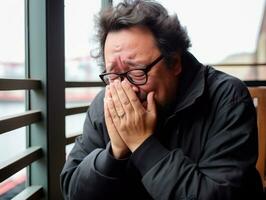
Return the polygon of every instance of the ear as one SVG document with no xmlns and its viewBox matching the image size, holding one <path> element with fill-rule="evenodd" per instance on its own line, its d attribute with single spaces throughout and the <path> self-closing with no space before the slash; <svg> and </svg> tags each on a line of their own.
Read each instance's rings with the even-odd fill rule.
<svg viewBox="0 0 266 200">
<path fill-rule="evenodd" d="M 176 76 L 177 76 L 182 72 L 182 68 L 181 57 L 179 53 L 177 53 L 174 57 L 174 63 L 172 67 L 173 74 Z"/>
</svg>

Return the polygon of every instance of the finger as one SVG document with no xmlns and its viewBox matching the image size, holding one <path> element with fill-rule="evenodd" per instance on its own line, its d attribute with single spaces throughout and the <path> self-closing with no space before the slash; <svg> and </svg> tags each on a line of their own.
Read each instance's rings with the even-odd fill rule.
<svg viewBox="0 0 266 200">
<path fill-rule="evenodd" d="M 136 94 L 133 90 L 130 85 L 127 81 L 123 80 L 121 85 L 129 100 L 131 105 L 132 105 L 133 109 L 137 112 L 141 112 L 140 111 L 144 112 L 145 110 L 139 99 Z"/>
<path fill-rule="evenodd" d="M 124 110 L 129 114 L 133 111 L 133 108 L 129 99 L 129 98 L 123 88 L 120 81 L 116 80 L 118 81 L 115 81 L 115 85 L 118 97 Z"/>
<path fill-rule="evenodd" d="M 104 98 L 104 112 L 105 120 L 108 131 L 108 133 L 117 133 L 117 129 L 115 127 L 113 123 L 113 121 L 108 108 L 107 102 L 107 98 Z"/>
<path fill-rule="evenodd" d="M 115 106 L 113 102 L 113 99 L 108 97 L 107 96 L 106 102 L 107 108 L 109 112 L 110 118 L 111 116 L 112 121 L 115 126 L 118 125 L 120 120 L 116 110 Z"/>
<path fill-rule="evenodd" d="M 152 114 L 156 114 L 156 105 L 154 97 L 154 92 L 150 92 L 149 94 L 148 92 L 147 101 L 147 112 Z"/>
<path fill-rule="evenodd" d="M 105 94 L 104 98 L 107 98 L 108 97 L 108 93 L 110 89 L 109 85 L 107 85 L 105 89 Z"/>
<path fill-rule="evenodd" d="M 128 149 L 125 144 L 120 135 L 112 119 L 110 112 L 108 108 L 108 101 L 105 97 L 104 102 L 104 110 L 105 120 L 107 128 L 108 134 L 110 138 L 113 153 L 114 155 L 115 150 L 121 149 L 121 148 L 125 150 L 126 149 Z"/>
<path fill-rule="evenodd" d="M 121 102 L 119 98 L 119 96 L 117 90 L 115 86 L 115 83 L 111 83 L 110 86 L 110 93 L 109 93 L 110 95 L 109 96 L 112 100 L 113 104 L 112 104 L 114 111 L 118 114 L 116 115 L 120 116 L 124 115 L 125 111 L 124 110 Z"/>
</svg>

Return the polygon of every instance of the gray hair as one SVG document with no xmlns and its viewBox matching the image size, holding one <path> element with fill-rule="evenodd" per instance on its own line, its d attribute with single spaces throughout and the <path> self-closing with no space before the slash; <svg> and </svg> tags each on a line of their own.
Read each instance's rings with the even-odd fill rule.
<svg viewBox="0 0 266 200">
<path fill-rule="evenodd" d="M 162 55 L 164 56 L 167 66 L 171 66 L 174 62 L 174 56 L 177 52 L 181 54 L 186 51 L 190 46 L 190 40 L 185 29 L 181 25 L 176 14 L 171 16 L 169 16 L 168 12 L 162 5 L 155 1 L 151 0 L 125 0 L 114 7 L 110 7 L 101 11 L 97 19 L 96 24 L 98 27 L 97 34 L 97 38 L 100 44 L 98 55 L 94 57 L 101 57 L 101 62 L 104 63 L 104 48 L 107 35 L 110 32 L 128 28 L 135 26 L 145 26 L 151 31 L 155 38 L 156 44 Z"/>
</svg>

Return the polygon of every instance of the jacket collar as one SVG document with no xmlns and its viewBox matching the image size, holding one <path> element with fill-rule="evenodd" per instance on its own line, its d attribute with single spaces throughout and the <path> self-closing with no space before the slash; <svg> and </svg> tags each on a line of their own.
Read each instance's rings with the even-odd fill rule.
<svg viewBox="0 0 266 200">
<path fill-rule="evenodd" d="M 182 71 L 179 78 L 179 83 L 176 102 L 175 111 L 175 113 L 180 111 L 190 106 L 195 103 L 195 102 L 199 97 L 203 95 L 204 90 L 205 86 L 205 73 L 206 69 L 191 53 L 187 52 L 184 52 L 181 58 L 182 66 Z"/>
</svg>

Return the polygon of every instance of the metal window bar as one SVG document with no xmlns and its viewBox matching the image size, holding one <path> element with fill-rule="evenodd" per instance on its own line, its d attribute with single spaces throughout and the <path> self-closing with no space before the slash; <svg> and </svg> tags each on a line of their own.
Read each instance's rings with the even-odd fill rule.
<svg viewBox="0 0 266 200">
<path fill-rule="evenodd" d="M 41 112 L 38 110 L 30 110 L 32 111 L 27 111 L 23 113 L 5 117 L 1 117 L 0 120 L 0 134 L 2 134 L 9 131 L 26 126 L 39 121 L 41 120 Z"/>
<path fill-rule="evenodd" d="M 100 82 L 101 81 L 89 82 L 74 81 L 70 82 L 72 81 L 68 81 L 66 82 L 65 83 L 65 88 L 81 87 L 103 87 L 104 85 L 104 83 Z"/>
<path fill-rule="evenodd" d="M 20 170 L 26 167 L 35 161 L 41 158 L 42 156 L 42 151 L 41 147 L 31 147 L 29 148 L 28 148 L 24 151 L 10 159 L 0 164 L 0 182 L 4 181 L 5 180 Z"/>
<path fill-rule="evenodd" d="M 0 90 L 24 90 L 37 89 L 41 89 L 41 82 L 40 80 L 28 79 L 0 79 Z"/>
<path fill-rule="evenodd" d="M 58 200 L 63 199 L 60 189 L 59 182 L 59 177 L 65 158 L 65 102 L 64 51 L 64 0 L 45 0 L 41 1 L 31 0 L 25 0 L 26 18 L 25 34 L 26 42 L 26 77 L 33 77 L 40 80 L 42 84 L 41 90 L 36 90 L 32 91 L 28 94 L 27 103 L 29 110 L 41 109 L 43 120 L 36 124 L 29 126 L 27 130 L 27 146 L 40 146 L 43 151 L 43 157 L 39 160 L 31 164 L 27 169 L 28 175 L 26 192 L 31 190 L 31 186 L 42 186 L 43 190 L 41 199 L 47 200 L 52 199 Z M 33 197 L 39 190 L 35 190 Z"/>
<path fill-rule="evenodd" d="M 65 88 L 84 87 L 103 87 L 104 85 L 104 83 L 97 81 L 99 82 L 83 82 L 67 81 L 69 82 L 65 82 Z M 79 106 L 67 108 L 65 110 L 65 116 L 67 116 L 77 114 L 84 113 L 88 110 L 90 105 L 87 105 L 83 106 Z M 76 137 L 82 134 L 83 133 L 72 133 L 70 137 L 66 137 L 65 142 L 66 145 L 70 144 L 75 142 Z"/>
<path fill-rule="evenodd" d="M 38 2 L 31 0 L 25 0 L 26 20 L 26 67 L 26 77 L 40 77 L 40 80 L 35 80 L 27 79 L 23 80 L 17 79 L 0 79 L 0 90 L 20 90 L 43 89 L 43 90 L 34 94 L 34 97 L 28 92 L 28 109 L 36 107 L 36 101 L 40 100 L 42 101 L 48 96 L 42 94 L 48 90 L 51 95 L 54 91 L 53 86 L 46 81 L 52 77 L 52 83 L 59 83 L 62 79 L 55 81 L 54 71 L 61 72 L 64 48 L 62 44 L 63 37 L 61 37 L 63 32 L 63 26 L 60 26 L 60 30 L 56 36 L 53 30 L 58 29 L 57 22 L 62 22 L 64 10 L 62 0 L 54 1 L 49 0 L 42 2 Z M 47 168 L 42 176 L 33 177 L 41 166 L 30 167 L 29 171 L 30 175 L 28 182 L 29 186 L 13 199 L 39 199 L 43 197 L 47 199 L 55 197 L 59 197 L 58 192 L 58 184 L 55 188 L 52 178 L 54 173 L 47 173 L 47 169 L 58 165 L 50 164 L 45 164 Z M 27 143 L 31 146 L 16 157 L 1 165 L 1 181 L 5 179 L 20 169 L 29 165 L 42 157 L 42 146 L 36 147 L 30 145 L 38 143 L 41 138 L 33 137 L 35 131 L 38 136 L 44 131 L 39 131 L 38 126 L 29 127 L 28 136 L 32 137 Z M 48 114 L 48 119 L 46 119 L 47 115 L 54 107 L 47 108 L 48 103 L 54 102 L 58 105 L 59 101 L 55 101 L 55 98 L 51 98 L 52 94 L 48 100 L 47 98 L 46 106 L 40 102 L 41 111 L 35 110 L 26 111 L 25 113 L 3 118 L 0 121 L 1 132 L 3 133 L 41 120 L 41 112 L 44 111 L 43 115 L 48 124 L 52 124 L 46 131 L 53 129 L 54 125 L 51 121 L 53 121 L 53 117 Z M 45 158 L 51 163 L 56 163 L 55 160 L 58 156 L 50 156 L 50 152 L 54 149 L 54 144 L 61 140 L 58 136 L 50 146 L 53 148 L 47 149 L 47 144 L 53 134 L 48 135 L 48 140 L 44 140 L 44 146 Z M 65 85 L 68 87 L 87 87 L 102 86 L 102 83 L 71 83 Z M 84 112 L 88 109 L 88 105 L 81 108 L 71 108 L 64 112 L 70 114 Z M 111 5 L 112 1 L 108 1 L 102 0 L 102 5 Z M 60 66 L 60 70 L 52 70 L 55 64 Z M 48 176 L 48 180 L 40 181 L 43 176 Z M 53 13 L 58 13 L 58 8 L 60 12 L 59 17 Z M 47 191 L 48 184 L 50 188 L 54 188 Z M 43 186 L 37 186 L 39 182 Z M 61 40 L 56 40 L 56 38 L 61 38 Z M 38 42 L 34 42 L 36 38 Z M 44 73 L 47 69 L 48 73 Z M 36 53 L 39 56 L 35 57 Z M 56 168 L 57 173 L 59 168 Z M 57 41 L 55 45 L 54 40 Z M 45 69 L 44 71 L 39 69 Z M 44 85 L 41 84 L 43 81 Z M 41 32 L 42 34 L 37 34 Z"/>
<path fill-rule="evenodd" d="M 31 200 L 37 200 L 41 199 L 42 196 L 43 198 L 43 187 L 41 186 L 37 186 L 33 185 L 35 186 L 30 186 L 26 188 L 20 193 L 13 198 L 11 199 L 14 200 L 26 200 L 24 199 Z"/>
<path fill-rule="evenodd" d="M 89 106 L 89 105 L 85 106 L 80 106 L 68 108 L 65 109 L 65 116 L 73 115 L 77 114 L 84 113 L 88 110 Z M 72 136 L 66 137 L 65 142 L 66 145 L 71 144 L 75 142 L 76 137 L 82 134 L 82 132 L 80 133 L 74 133 L 70 135 Z"/>
<path fill-rule="evenodd" d="M 65 116 L 73 115 L 77 114 L 84 113 L 88 110 L 89 106 L 89 105 L 85 106 L 80 106 L 68 108 L 65 109 Z M 65 138 L 65 145 L 71 144 L 75 142 L 76 137 L 82 134 L 83 133 L 75 133 L 71 134 L 71 136 Z"/>
<path fill-rule="evenodd" d="M 82 134 L 83 133 L 80 132 L 76 133 L 71 134 L 71 136 L 67 137 L 66 140 L 66 145 L 71 144 L 75 142 L 76 137 Z"/>
<path fill-rule="evenodd" d="M 79 106 L 68 108 L 65 109 L 65 114 L 66 116 L 71 115 L 82 113 L 86 112 L 88 110 L 89 106 L 90 105 L 85 105 L 87 106 Z"/>
<path fill-rule="evenodd" d="M 4 181 L 22 169 L 29 166 L 34 162 L 42 158 L 42 147 L 30 147 L 13 157 L 4 162 L 0 163 L 0 182 Z M 33 123 L 41 121 L 41 110 L 30 110 L 22 113 L 9 116 L 1 117 L 0 120 L 0 134 L 2 134 L 15 129 L 22 127 L 27 126 Z M 0 90 L 33 90 L 33 89 L 37 90 L 41 89 L 41 81 L 32 79 L 0 79 Z M 42 188 L 40 185 L 38 188 L 34 187 L 35 188 L 26 188 L 21 194 L 13 199 L 39 199 L 42 195 L 41 190 L 42 192 Z"/>
</svg>

